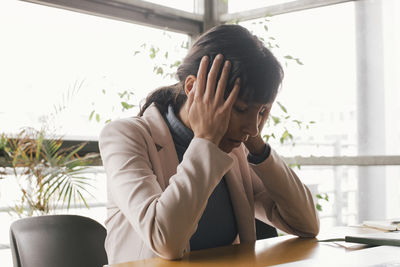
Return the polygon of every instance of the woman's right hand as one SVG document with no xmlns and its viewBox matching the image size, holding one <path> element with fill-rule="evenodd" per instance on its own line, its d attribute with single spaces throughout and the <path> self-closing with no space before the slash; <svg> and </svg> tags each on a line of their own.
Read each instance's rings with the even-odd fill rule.
<svg viewBox="0 0 400 267">
<path fill-rule="evenodd" d="M 196 80 L 188 96 L 186 110 L 190 126 L 193 132 L 195 137 L 204 138 L 214 143 L 218 146 L 222 138 L 227 131 L 230 119 L 232 107 L 239 93 L 240 85 L 239 79 L 237 79 L 231 93 L 225 101 L 224 97 L 231 65 L 229 61 L 224 62 L 222 54 L 218 54 L 214 60 L 211 69 L 207 75 L 207 68 L 209 63 L 209 59 L 206 55 L 201 60 Z M 217 78 L 221 65 L 223 69 L 220 78 L 217 82 Z"/>
</svg>

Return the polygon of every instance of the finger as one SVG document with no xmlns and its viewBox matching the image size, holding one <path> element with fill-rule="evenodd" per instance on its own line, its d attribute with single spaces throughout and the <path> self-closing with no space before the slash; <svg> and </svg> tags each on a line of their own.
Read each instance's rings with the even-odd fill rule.
<svg viewBox="0 0 400 267">
<path fill-rule="evenodd" d="M 209 62 L 209 60 L 208 56 L 203 56 L 200 62 L 199 68 L 198 70 L 197 77 L 196 88 L 194 96 L 197 97 L 202 97 L 204 93 L 206 84 L 207 74 L 207 70 Z"/>
<path fill-rule="evenodd" d="M 259 134 L 261 135 L 261 133 L 269 116 L 270 111 L 271 109 L 271 105 L 268 109 L 268 106 L 266 110 L 263 114 L 260 119 L 260 121 L 258 125 Z"/>
<path fill-rule="evenodd" d="M 268 107 L 267 108 L 267 109 L 263 115 L 261 121 L 261 126 L 263 126 L 267 120 L 269 116 L 270 112 L 272 106 Z"/>
<path fill-rule="evenodd" d="M 186 109 L 187 113 L 189 113 L 191 106 L 192 106 L 195 94 L 196 89 L 195 91 L 194 87 L 195 88 L 193 85 L 193 89 L 189 92 L 187 102 Z M 195 83 L 194 86 L 196 83 L 195 81 Z"/>
<path fill-rule="evenodd" d="M 263 129 L 268 117 L 268 114 L 264 114 L 260 121 L 260 122 L 258 126 L 259 132 L 260 133 L 262 129 Z"/>
<path fill-rule="evenodd" d="M 262 116 L 261 121 L 261 123 L 265 123 L 265 122 L 267 119 L 269 115 L 269 110 L 266 110 Z"/>
<path fill-rule="evenodd" d="M 223 69 L 220 80 L 218 82 L 215 98 L 215 102 L 218 104 L 222 103 L 223 102 L 223 98 L 225 93 L 229 75 L 230 71 L 231 64 L 230 61 L 226 60 L 224 64 Z"/>
<path fill-rule="evenodd" d="M 240 89 L 240 78 L 236 78 L 234 86 L 230 94 L 224 104 L 227 108 L 232 108 L 232 107 L 236 100 L 238 96 Z"/>
<path fill-rule="evenodd" d="M 222 63 L 223 59 L 223 55 L 222 54 L 218 54 L 214 60 L 211 68 L 209 73 L 208 74 L 207 80 L 206 89 L 204 94 L 205 100 L 211 99 L 214 95 L 217 81 L 218 74 L 220 70 Z"/>
</svg>

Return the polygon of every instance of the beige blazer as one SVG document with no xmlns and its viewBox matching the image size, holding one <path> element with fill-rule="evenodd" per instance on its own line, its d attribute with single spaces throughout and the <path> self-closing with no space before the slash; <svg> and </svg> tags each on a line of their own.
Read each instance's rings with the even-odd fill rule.
<svg viewBox="0 0 400 267">
<path fill-rule="evenodd" d="M 180 165 L 169 129 L 157 108 L 153 104 L 145 112 L 143 116 L 116 120 L 106 125 L 100 134 L 99 145 L 104 167 L 107 175 L 108 202 L 107 207 L 108 218 L 105 223 L 108 231 L 105 246 L 111 264 L 158 256 L 168 259 L 182 258 L 184 252 L 190 250 L 189 241 L 196 230 L 198 222 L 206 206 L 207 200 L 221 179 L 225 175 L 238 228 L 238 236 L 236 242 L 252 242 L 256 240 L 255 227 L 255 216 L 260 219 L 288 233 L 306 237 L 316 236 L 319 230 L 319 221 L 310 192 L 291 169 L 287 166 L 274 150 L 265 161 L 257 165 L 248 164 L 245 146 L 238 147 L 228 154 L 220 150 L 214 143 L 195 137 L 191 142 Z"/>
</svg>

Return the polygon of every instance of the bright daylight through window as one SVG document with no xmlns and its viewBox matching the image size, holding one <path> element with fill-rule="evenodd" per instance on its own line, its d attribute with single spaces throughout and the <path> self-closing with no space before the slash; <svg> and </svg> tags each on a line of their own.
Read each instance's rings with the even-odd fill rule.
<svg viewBox="0 0 400 267">
<path fill-rule="evenodd" d="M 326 6 L 246 20 L 233 20 L 228 23 L 238 23 L 258 35 L 278 58 L 284 67 L 285 77 L 269 120 L 263 132 L 271 145 L 289 161 L 300 155 L 304 163 L 290 165 L 313 193 L 321 222 L 322 229 L 334 226 L 359 224 L 366 218 L 378 214 L 386 219 L 400 218 L 400 169 L 399 165 L 400 145 L 400 51 L 400 0 L 381 1 L 381 21 L 368 22 L 364 21 L 360 0 Z M 76 141 L 92 141 L 97 146 L 99 132 L 109 120 L 137 115 L 140 102 L 151 91 L 161 86 L 177 83 L 173 74 L 185 55 L 192 40 L 189 34 L 155 27 L 15 0 L 1 0 L 0 5 L 0 89 L 3 101 L 0 107 L 0 134 L 15 136 L 27 127 L 45 131 L 46 135 Z M 0 154 L 0 196 L 0 266 L 11 266 L 8 231 L 11 222 L 26 215 L 20 208 L 28 206 L 23 188 L 34 191 L 28 182 L 13 178 L 19 175 L 4 165 Z M 106 217 L 106 177 L 102 166 L 93 163 L 87 175 L 92 183 L 85 198 L 90 210 L 82 203 L 72 205 L 71 210 L 53 208 L 52 213 L 82 214 L 103 223 Z M 228 15 L 272 5 L 285 5 L 296 0 L 253 1 L 223 0 Z M 162 2 L 167 8 L 202 16 L 204 1 L 196 0 L 186 1 L 173 0 Z M 371 156 L 370 160 L 383 160 L 381 165 L 363 163 L 359 156 Z M 396 164 L 386 163 L 382 157 L 392 155 Z M 147 0 L 142 3 L 161 6 L 160 1 Z M 365 66 L 376 66 L 372 76 Z M 321 163 L 328 156 L 329 163 Z M 55 208 L 56 201 L 49 204 Z"/>
</svg>

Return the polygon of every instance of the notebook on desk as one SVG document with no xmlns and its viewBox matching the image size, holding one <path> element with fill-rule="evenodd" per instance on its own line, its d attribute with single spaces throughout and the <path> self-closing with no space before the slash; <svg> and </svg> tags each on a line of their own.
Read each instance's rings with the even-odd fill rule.
<svg viewBox="0 0 400 267">
<path fill-rule="evenodd" d="M 343 267 L 400 267 L 400 247 L 394 246 L 379 246 L 377 247 L 373 247 L 346 253 L 340 257 L 328 257 L 316 259 L 298 261 L 284 264 L 275 265 L 281 267 L 336 267 L 338 266 Z"/>
<path fill-rule="evenodd" d="M 357 243 L 378 246 L 376 245 L 395 246 L 400 246 L 400 231 L 394 231 L 392 232 L 383 232 L 368 234 L 355 234 L 349 235 L 344 238 L 339 238 L 331 239 L 319 240 L 319 242 L 341 242 L 343 241 L 353 243 Z"/>
<path fill-rule="evenodd" d="M 387 231 L 393 231 L 400 230 L 400 220 L 398 219 L 393 219 L 391 220 L 387 220 L 369 221 L 364 221 L 362 226 L 374 228 Z"/>
</svg>

